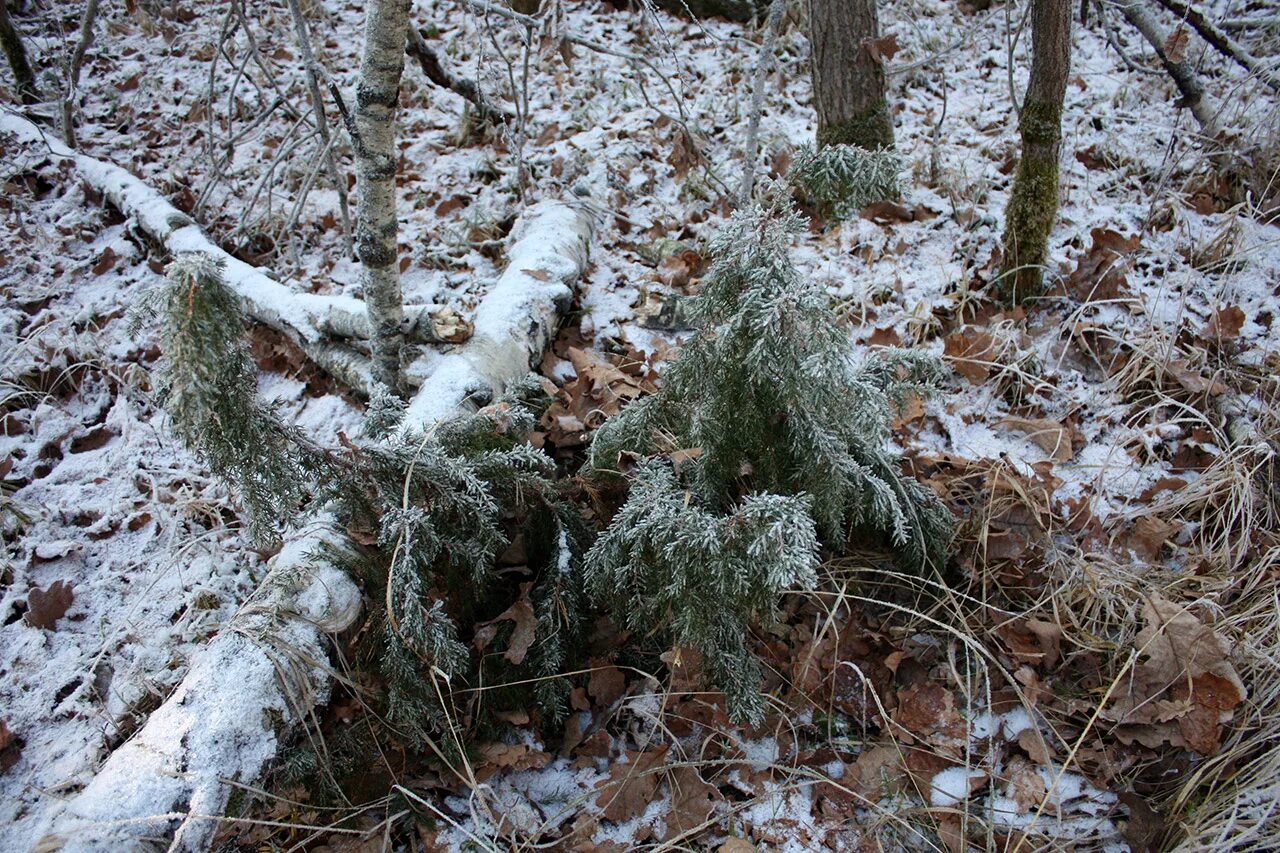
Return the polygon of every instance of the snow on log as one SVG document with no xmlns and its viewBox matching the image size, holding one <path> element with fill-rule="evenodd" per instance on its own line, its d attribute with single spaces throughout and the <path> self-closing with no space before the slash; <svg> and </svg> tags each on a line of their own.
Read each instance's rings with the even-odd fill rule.
<svg viewBox="0 0 1280 853">
<path fill-rule="evenodd" d="M 237 784 L 253 785 L 274 758 L 283 732 L 328 698 L 329 682 L 324 635 L 349 628 L 359 614 L 360 592 L 351 580 L 323 559 L 323 548 L 344 548 L 344 534 L 327 518 L 290 534 L 258 591 L 215 639 L 197 655 L 181 684 L 132 739 L 112 753 L 85 788 L 69 800 L 38 847 L 42 851 L 104 851 L 140 848 L 148 840 L 172 838 L 171 850 L 206 850 Z M 587 201 L 571 204 L 546 200 L 531 208 L 514 228 L 508 266 L 477 310 L 474 338 L 450 353 L 437 357 L 404 422 L 424 427 L 488 401 L 514 380 L 524 376 L 549 343 L 572 296 L 572 283 L 585 268 L 596 219 Z"/>
<path fill-rule="evenodd" d="M 332 337 L 368 339 L 369 324 L 364 301 L 349 296 L 296 293 L 261 269 L 233 257 L 210 240 L 193 220 L 170 204 L 162 195 L 122 167 L 73 151 L 33 123 L 13 113 L 1 113 L 0 130 L 17 136 L 20 140 L 46 147 L 54 156 L 71 160 L 84 179 L 125 215 L 132 218 L 143 232 L 174 255 L 184 252 L 203 252 L 223 262 L 225 282 L 241 299 L 248 316 L 287 335 L 325 369 L 349 385 L 368 376 L 368 359 L 358 352 L 331 341 Z M 406 333 L 416 339 L 431 342 L 456 342 L 466 339 L 467 324 L 450 309 L 431 306 L 405 306 Z M 363 389 L 368 382 L 362 381 L 354 387 Z"/>
<path fill-rule="evenodd" d="M 566 202 L 546 200 L 531 207 L 513 227 L 507 267 L 477 308 L 471 340 L 450 352 L 427 360 L 428 371 L 411 401 L 403 423 L 408 427 L 430 424 L 464 411 L 485 405 L 501 394 L 510 383 L 526 375 L 538 360 L 556 332 L 561 317 L 572 301 L 572 283 L 584 273 L 597 218 L 588 201 Z"/>
<path fill-rule="evenodd" d="M 259 779 L 275 755 L 281 733 L 327 698 L 329 686 L 325 634 L 343 630 L 353 624 L 360 609 L 360 591 L 346 575 L 316 556 L 320 546 L 343 548 L 343 534 L 326 519 L 297 532 L 273 559 L 264 582 L 226 627 L 195 658 L 184 680 L 134 737 L 112 753 L 88 785 L 69 801 L 37 848 L 41 850 L 92 851 L 136 849 L 159 837 L 173 837 L 172 850 L 206 850 L 236 783 L 250 785 Z"/>
</svg>

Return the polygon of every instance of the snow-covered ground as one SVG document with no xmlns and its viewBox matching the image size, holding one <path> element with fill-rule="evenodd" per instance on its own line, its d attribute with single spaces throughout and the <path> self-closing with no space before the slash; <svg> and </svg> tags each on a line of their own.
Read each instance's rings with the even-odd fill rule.
<svg viewBox="0 0 1280 853">
<path fill-rule="evenodd" d="M 898 432 L 897 441 L 923 467 L 943 458 L 1004 463 L 1023 476 L 1051 479 L 1051 512 L 1063 523 L 1086 507 L 1102 540 L 1125 539 L 1136 506 L 1198 475 L 1180 453 L 1211 461 L 1225 451 L 1195 410 L 1163 423 L 1140 416 L 1133 389 L 1108 373 L 1115 354 L 1133 346 L 1154 354 L 1153 374 L 1232 418 L 1250 413 L 1250 398 L 1212 386 L 1221 364 L 1188 355 L 1193 339 L 1231 349 L 1231 369 L 1273 374 L 1279 341 L 1280 231 L 1237 207 L 1216 211 L 1194 192 L 1205 156 L 1166 76 L 1130 72 L 1097 25 L 1078 29 L 1064 120 L 1063 203 L 1049 264 L 1067 281 L 1097 243 L 1133 242 L 1116 263 L 1125 282 L 1104 298 L 1056 297 L 1022 317 L 994 318 L 973 293 L 990 278 L 1018 147 L 1009 80 L 1020 95 L 1028 66 L 1025 35 L 1009 55 L 1003 9 L 971 14 L 944 0 L 885 3 L 883 26 L 902 46 L 889 67 L 908 221 L 853 220 L 807 236 L 795 249 L 802 269 L 826 282 L 859 343 L 900 342 L 950 356 L 968 352 L 1007 371 L 991 381 L 971 381 L 963 371 Z M 136 236 L 57 161 L 35 146 L 0 138 L 0 216 L 0 470 L 4 471 L 0 524 L 6 543 L 0 601 L 0 736 L 9 738 L 0 777 L 0 816 L 9 849 L 30 849 L 59 809 L 179 682 L 191 658 L 252 592 L 265 564 L 243 530 L 232 499 L 175 440 L 149 393 L 148 369 L 157 356 L 154 331 L 129 321 L 160 273 Z M 460 136 L 461 99 L 431 86 L 408 64 L 401 121 L 401 241 L 407 302 L 445 301 L 469 316 L 502 267 L 501 242 L 513 218 L 536 199 L 558 197 L 583 178 L 604 172 L 608 187 L 595 202 L 609 213 L 578 294 L 583 336 L 600 351 L 623 345 L 662 358 L 673 341 L 637 326 L 633 311 L 647 292 L 669 291 L 642 253 L 659 237 L 700 245 L 729 210 L 722 198 L 738 184 L 758 38 L 738 25 L 641 16 L 595 0 L 560 3 L 561 17 L 539 42 L 524 87 L 517 29 L 451 0 L 418 0 L 414 20 L 439 28 L 431 42 L 453 69 L 499 92 L 511 74 L 529 93 L 527 139 Z M 230 7 L 214 1 L 167 16 L 105 3 L 80 87 L 79 150 L 129 168 L 208 226 L 208 230 L 301 291 L 358 295 L 358 265 L 343 255 L 336 195 L 327 185 L 294 209 L 317 147 L 295 131 L 308 102 L 286 4 L 253 4 L 253 49 L 242 26 L 233 30 L 227 56 L 214 50 Z M 793 26 L 783 32 L 761 122 L 762 164 L 778 169 L 813 136 L 805 37 Z M 1275 143 L 1280 116 L 1275 95 L 1193 39 L 1191 53 L 1237 147 Z M 561 758 L 544 769 L 504 774 L 494 784 L 495 803 L 537 804 L 533 827 L 594 789 L 607 767 L 573 769 Z M 261 390 L 319 441 L 358 430 L 359 411 L 348 401 L 267 370 Z M 311 20 L 322 63 L 351 100 L 360 42 L 361 4 L 323 0 Z M 781 817 L 811 827 L 811 790 L 772 783 L 735 827 L 759 827 Z M 1060 796 L 1085 805 L 1061 816 L 1062 833 L 1095 833 L 1115 801 L 1068 773 Z M 605 827 L 597 840 L 627 845 L 648 820 L 646 837 L 664 838 L 668 802 L 660 800 L 627 827 Z M 29 48 L 39 58 L 64 51 L 56 7 L 32 16 Z M 932 805 L 954 805 L 989 766 L 939 778 Z M 39 627 L 40 594 L 61 581 L 74 597 L 50 627 Z M 643 57 L 650 66 L 559 41 L 567 33 Z M 486 827 L 460 800 L 451 845 Z M 1012 791 L 993 791 L 988 806 L 1025 822 Z M 1136 57 L 1145 45 L 1116 21 L 1119 37 Z M 1058 429 L 1070 452 L 1037 439 Z M 792 845 L 816 844 L 821 831 L 809 827 Z M 515 177 L 520 163 L 530 178 L 521 194 Z M 215 142 L 237 135 L 231 157 Z M 283 177 L 267 187 L 268 166 Z"/>
</svg>

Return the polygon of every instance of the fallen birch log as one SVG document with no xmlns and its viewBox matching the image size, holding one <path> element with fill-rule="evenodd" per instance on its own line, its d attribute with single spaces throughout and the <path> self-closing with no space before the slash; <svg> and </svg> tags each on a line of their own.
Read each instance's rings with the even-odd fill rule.
<svg viewBox="0 0 1280 853">
<path fill-rule="evenodd" d="M 67 804 L 37 849 L 78 853 L 134 849 L 155 838 L 171 839 L 170 850 L 205 850 L 237 784 L 248 786 L 260 779 L 274 758 L 283 732 L 327 698 L 330 684 L 323 636 L 349 628 L 359 612 L 360 593 L 348 577 L 318 556 L 324 548 L 349 548 L 343 533 L 326 518 L 290 534 L 259 589 L 227 626 L 195 659 L 179 687 L 132 739 L 111 754 L 93 780 Z M 533 206 L 513 228 L 508 267 L 479 305 L 475 335 L 467 344 L 437 358 L 413 399 L 404 423 L 422 428 L 474 409 L 526 374 L 549 343 L 572 299 L 572 283 L 585 269 L 596 219 L 588 203 L 545 201 Z"/>
<path fill-rule="evenodd" d="M 247 316 L 285 334 L 323 368 L 357 390 L 367 389 L 368 358 L 353 348 L 334 342 L 334 338 L 368 340 L 370 326 L 364 301 L 349 296 L 296 293 L 260 269 L 231 256 L 209 239 L 194 221 L 171 205 L 163 196 L 123 168 L 74 151 L 48 135 L 35 124 L 13 113 L 0 113 L 0 132 L 9 132 L 25 142 L 44 146 L 55 156 L 71 160 L 82 177 L 115 207 L 136 222 L 139 229 L 172 255 L 200 251 L 224 262 L 225 283 L 240 297 Z M 407 306 L 405 310 L 406 334 L 420 341 L 454 343 L 466 339 L 468 325 L 451 309 L 428 306 Z"/>
<path fill-rule="evenodd" d="M 359 613 L 361 593 L 343 572 L 314 557 L 319 546 L 346 548 L 343 534 L 325 519 L 297 531 L 274 558 L 260 587 L 219 634 L 197 654 L 179 687 L 151 716 L 135 736 L 113 752 L 85 788 L 72 797 L 36 850 L 95 851 L 138 849 L 146 839 L 173 838 L 171 850 L 206 850 L 234 787 L 227 780 L 250 786 L 261 777 L 274 757 L 283 731 L 328 697 L 329 681 L 325 635 L 349 628 Z"/>
<path fill-rule="evenodd" d="M 572 300 L 572 284 L 585 270 L 597 219 L 587 200 L 577 202 L 543 201 L 530 208 L 514 226 L 507 268 L 481 302 L 474 317 L 472 337 L 464 344 L 445 354 L 428 353 L 424 371 L 420 365 L 410 366 L 409 379 L 413 382 L 415 373 L 424 378 L 411 400 L 404 421 L 407 425 L 431 424 L 463 411 L 473 411 L 498 397 L 510 383 L 528 374 L 556 333 L 560 319 Z"/>
</svg>

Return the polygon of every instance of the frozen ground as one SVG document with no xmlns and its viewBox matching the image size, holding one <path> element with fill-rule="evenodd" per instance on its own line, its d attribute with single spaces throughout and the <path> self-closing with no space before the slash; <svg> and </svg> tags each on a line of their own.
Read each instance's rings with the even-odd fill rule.
<svg viewBox="0 0 1280 853">
<path fill-rule="evenodd" d="M 981 361 L 973 380 L 964 370 L 899 431 L 898 442 L 924 467 L 939 460 L 1006 464 L 1023 476 L 1051 475 L 1050 510 L 1062 523 L 1087 508 L 1095 545 L 1150 561 L 1125 545 L 1137 510 L 1176 481 L 1187 486 L 1224 451 L 1198 412 L 1154 423 L 1139 405 L 1144 381 L 1213 396 L 1210 409 L 1245 417 L 1256 404 L 1238 392 L 1212 393 L 1220 362 L 1203 355 L 1228 323 L 1233 370 L 1275 373 L 1280 232 L 1238 208 L 1215 211 L 1194 192 L 1204 155 L 1166 77 L 1128 71 L 1097 26 L 1078 30 L 1066 105 L 1062 213 L 1052 239 L 1053 266 L 1069 281 L 1104 228 L 1136 241 L 1116 262 L 1124 284 L 1101 297 L 1073 292 L 1036 309 L 1027 322 L 991 317 L 972 292 L 989 277 L 1017 151 L 1003 12 L 967 14 L 950 1 L 914 0 L 885 6 L 885 25 L 902 47 L 889 66 L 899 149 L 907 161 L 903 207 L 917 212 L 912 222 L 857 219 L 805 238 L 795 252 L 802 267 L 828 284 L 858 342 L 900 342 Z M 220 629 L 253 587 L 265 560 L 250 545 L 229 495 L 178 445 L 148 394 L 147 370 L 157 355 L 152 331 L 131 329 L 130 315 L 159 274 L 131 229 L 37 148 L 0 139 L 4 227 L 0 232 L 0 455 L 6 564 L 0 601 L 0 718 L 9 732 L 0 784 L 0 815 L 11 849 L 28 849 L 58 809 L 180 680 L 192 653 Z M 530 73 L 528 140 L 459 139 L 461 101 L 407 67 L 402 127 L 401 234 L 407 300 L 449 302 L 469 314 L 500 268 L 503 227 L 532 200 L 559 195 L 594 168 L 607 167 L 608 191 L 596 201 L 611 212 L 578 295 L 583 334 L 600 351 L 627 345 L 660 358 L 671 342 L 636 326 L 633 311 L 645 292 L 667 290 L 641 252 L 657 237 L 700 243 L 728 211 L 721 195 L 738 184 L 756 39 L 737 25 L 643 18 L 591 0 L 563 3 L 562 31 L 643 55 L 662 73 L 548 38 Z M 215 1 L 167 17 L 106 3 L 81 85 L 80 150 L 127 167 L 195 214 L 218 237 L 304 291 L 357 293 L 357 268 L 342 252 L 333 191 L 314 189 L 294 214 L 315 141 L 300 141 L 284 108 L 251 123 L 275 99 L 305 108 L 302 76 L 284 3 L 255 5 L 256 54 L 238 29 L 229 56 L 213 51 L 228 5 Z M 497 91 L 518 59 L 517 32 L 458 3 L 417 2 L 414 19 L 440 29 L 432 42 L 455 70 Z M 791 27 L 782 36 L 761 127 L 764 158 L 776 166 L 813 135 L 804 37 Z M 1278 124 L 1275 97 L 1193 39 L 1192 53 L 1239 146 L 1263 144 Z M 556 810 L 546 804 L 586 798 L 607 767 L 571 770 L 562 758 L 544 769 L 505 774 L 495 784 L 497 802 L 534 802 L 535 827 Z M 264 372 L 261 389 L 320 441 L 357 429 L 358 409 L 280 372 Z M 360 4 L 328 0 L 312 20 L 324 63 L 344 92 L 352 92 L 359 45 Z M 819 842 L 810 787 L 782 789 L 770 781 L 736 827 L 805 826 L 799 848 Z M 1078 809 L 1060 816 L 1062 831 L 1115 836 L 1099 826 L 1112 796 L 1071 775 Z M 600 830 L 599 842 L 665 837 L 667 805 L 657 804 L 627 824 Z M 50 628 L 32 626 L 33 596 L 61 581 L 74 597 Z M 56 7 L 45 12 L 29 47 L 39 56 L 63 50 Z M 1152 368 L 1109 377 L 1109 357 L 1130 347 L 1151 354 Z M 969 778 L 953 770 L 935 784 L 935 807 L 967 798 Z M 239 132 L 232 157 L 210 163 L 210 133 L 224 137 Z M 485 826 L 458 801 L 454 842 Z M 1024 37 L 1013 52 L 1015 86 L 1021 93 L 1027 64 Z M 278 185 L 260 186 L 265 163 L 281 170 Z M 1008 812 L 1011 793 L 996 791 L 987 805 Z M 531 177 L 522 199 L 514 181 L 520 162 Z M 1135 33 L 1120 32 L 1132 55 L 1145 52 Z M 1069 452 L 1037 439 L 1059 429 Z"/>
</svg>

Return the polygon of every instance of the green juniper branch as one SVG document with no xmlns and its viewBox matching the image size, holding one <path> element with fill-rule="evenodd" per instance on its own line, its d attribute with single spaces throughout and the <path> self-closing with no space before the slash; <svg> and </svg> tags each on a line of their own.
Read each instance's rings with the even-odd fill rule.
<svg viewBox="0 0 1280 853">
<path fill-rule="evenodd" d="M 950 514 L 919 483 L 900 474 L 897 457 L 888 449 L 890 411 L 912 391 L 924 390 L 942 375 L 936 358 L 895 349 L 871 355 L 860 365 L 821 285 L 802 277 L 789 260 L 789 243 L 802 224 L 777 193 L 772 207 L 737 212 L 712 243 L 714 264 L 690 310 L 699 331 L 667 369 L 661 391 L 628 407 L 597 430 L 589 462 L 597 473 L 615 470 L 624 451 L 645 456 L 698 448 L 696 458 L 683 462 L 679 476 L 655 462 L 642 466 L 626 503 L 585 558 L 589 589 L 627 620 L 665 622 L 676 642 L 691 644 L 704 654 L 712 682 L 729 695 L 731 711 L 741 719 L 758 720 L 762 708 L 744 641 L 749 621 L 770 616 L 779 591 L 814 583 L 818 533 L 838 547 L 849 529 L 884 540 L 904 566 L 917 570 L 940 568 L 950 536 Z"/>
</svg>

